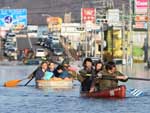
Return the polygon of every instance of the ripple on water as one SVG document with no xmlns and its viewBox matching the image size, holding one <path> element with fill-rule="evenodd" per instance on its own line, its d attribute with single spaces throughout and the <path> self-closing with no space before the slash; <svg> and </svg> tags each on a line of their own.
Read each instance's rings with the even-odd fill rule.
<svg viewBox="0 0 150 113">
<path fill-rule="evenodd" d="M 61 113 L 68 113 L 66 112 L 73 113 L 149 113 L 150 107 L 149 109 L 150 102 L 150 98 L 149 100 L 150 94 L 150 82 L 144 82 L 130 81 L 126 83 L 127 87 L 130 88 L 139 88 L 143 91 L 148 92 L 149 96 L 140 97 L 136 98 L 116 99 L 100 99 L 84 98 L 80 97 L 79 92 L 79 83 L 76 83 L 74 87 L 71 89 L 65 90 L 67 89 L 38 89 L 33 86 L 34 80 L 26 87 L 23 86 L 24 84 L 27 81 L 21 82 L 21 86 L 20 86 L 13 88 L 7 88 L 2 86 L 4 82 L 11 79 L 22 78 L 26 77 L 26 74 L 32 72 L 35 67 L 18 67 L 20 66 L 14 67 L 1 67 L 0 65 L 0 83 L 1 85 L 0 90 L 1 94 L 0 105 L 0 113 Z M 15 70 L 14 72 L 10 70 Z M 10 76 L 10 72 L 12 72 L 11 74 Z M 24 74 L 22 73 L 27 72 Z"/>
</svg>

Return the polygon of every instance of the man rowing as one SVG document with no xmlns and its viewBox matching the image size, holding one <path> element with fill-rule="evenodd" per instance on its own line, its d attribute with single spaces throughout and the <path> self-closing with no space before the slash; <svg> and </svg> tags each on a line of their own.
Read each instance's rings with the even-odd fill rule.
<svg viewBox="0 0 150 113">
<path fill-rule="evenodd" d="M 128 80 L 128 76 L 125 75 L 118 71 L 117 70 L 116 66 L 114 62 L 111 61 L 107 63 L 106 62 L 105 69 L 99 73 L 97 73 L 97 75 L 93 80 L 93 82 L 89 92 L 94 92 L 95 90 L 95 84 L 99 84 L 98 86 L 100 90 L 112 89 L 117 87 L 118 85 L 118 81 L 126 82 Z"/>
</svg>

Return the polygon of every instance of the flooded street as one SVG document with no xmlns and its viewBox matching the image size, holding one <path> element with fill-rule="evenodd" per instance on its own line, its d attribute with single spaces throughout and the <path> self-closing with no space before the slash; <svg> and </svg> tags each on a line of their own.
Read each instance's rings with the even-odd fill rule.
<svg viewBox="0 0 150 113">
<path fill-rule="evenodd" d="M 13 88 L 9 88 L 3 87 L 3 83 L 9 80 L 20 79 L 25 78 L 37 67 L 35 66 L 16 66 L 12 65 L 14 66 L 0 66 L 0 90 L 1 94 L 0 105 L 0 113 L 61 113 L 68 113 L 66 112 L 73 113 L 105 113 L 103 112 L 110 113 L 149 113 L 150 99 L 149 101 L 150 93 L 150 81 L 143 81 L 129 80 L 129 81 L 125 83 L 128 89 L 132 88 L 136 88 L 143 91 L 147 93 L 147 95 L 140 97 L 130 97 L 123 99 L 101 99 L 83 98 L 79 96 L 80 83 L 77 81 L 74 82 L 74 87 L 71 89 L 39 89 L 35 88 L 34 83 L 34 79 L 28 86 L 24 87 L 23 85 L 27 82 L 26 80 L 21 82 L 17 87 Z M 126 71 L 126 67 L 119 67 L 119 71 L 120 70 L 122 69 L 124 73 L 128 73 L 129 76 L 133 75 L 131 76 L 146 78 L 150 77 L 149 75 L 149 71 L 145 68 L 144 69 L 144 64 L 140 65 L 134 65 L 133 68 L 133 73 Z"/>
</svg>

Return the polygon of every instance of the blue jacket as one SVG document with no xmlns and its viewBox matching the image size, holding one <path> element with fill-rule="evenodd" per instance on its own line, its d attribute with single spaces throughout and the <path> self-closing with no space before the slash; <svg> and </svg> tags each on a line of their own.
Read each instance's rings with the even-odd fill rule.
<svg viewBox="0 0 150 113">
<path fill-rule="evenodd" d="M 70 77 L 70 73 L 69 75 L 68 71 L 63 71 L 61 74 L 60 72 L 58 77 L 63 78 L 63 79 L 67 77 Z"/>
<path fill-rule="evenodd" d="M 40 68 L 36 71 L 35 76 L 35 80 L 41 80 L 42 78 L 43 77 L 44 77 L 45 72 L 42 71 L 42 68 Z"/>
</svg>

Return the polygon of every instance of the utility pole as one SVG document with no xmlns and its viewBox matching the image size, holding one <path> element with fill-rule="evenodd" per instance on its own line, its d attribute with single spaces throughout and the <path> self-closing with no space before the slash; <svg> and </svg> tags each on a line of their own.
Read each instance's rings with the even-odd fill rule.
<svg viewBox="0 0 150 113">
<path fill-rule="evenodd" d="M 81 35 L 84 36 L 81 38 L 85 38 L 83 40 L 85 39 L 84 44 L 85 50 L 84 48 L 85 53 L 85 57 L 87 57 L 87 42 L 86 31 L 85 26 L 83 26 L 83 22 L 82 19 L 83 21 L 82 13 L 84 6 L 84 0 L 81 0 L 81 20 L 80 24 L 81 22 L 81 27 L 85 27 L 84 28 L 84 32 L 82 33 L 85 33 Z M 80 40 L 81 40 L 81 39 L 80 38 Z M 82 41 L 82 43 L 83 43 L 83 42 Z"/>
<path fill-rule="evenodd" d="M 127 50 L 125 40 L 126 36 L 125 38 L 125 21 L 123 16 L 122 17 L 122 48 L 123 54 L 122 58 L 123 60 L 123 64 L 127 64 L 127 60 L 126 51 Z M 123 9 L 122 15 L 124 15 L 125 15 L 125 4 L 122 5 L 122 11 Z"/>
<path fill-rule="evenodd" d="M 103 63 L 103 58 L 104 46 L 104 30 L 103 23 L 99 22 L 101 23 L 100 26 L 101 38 L 101 52 L 100 56 L 101 54 L 100 58 Z"/>
<path fill-rule="evenodd" d="M 148 16 L 147 25 L 147 40 L 146 41 L 147 45 L 147 49 L 146 52 L 147 50 L 147 54 L 146 59 L 147 57 L 146 61 L 148 61 L 149 54 L 148 49 L 149 51 L 149 36 L 150 24 L 149 26 L 150 22 L 149 24 L 150 14 L 150 0 L 147 0 L 148 4 L 147 2 L 148 6 L 147 4 L 147 18 Z"/>
<path fill-rule="evenodd" d="M 132 27 L 132 0 L 129 0 L 129 10 L 130 8 L 129 12 L 130 16 L 129 21 L 129 28 L 130 36 L 129 34 L 130 38 L 130 59 L 131 69 L 133 65 L 133 40 Z"/>
<path fill-rule="evenodd" d="M 112 24 L 111 29 L 111 33 L 112 45 L 112 61 L 114 58 L 114 33 L 113 35 L 114 30 L 114 26 Z"/>
<path fill-rule="evenodd" d="M 84 30 L 85 32 L 84 31 L 85 35 L 84 34 L 85 43 L 84 41 L 85 47 L 85 57 L 89 56 L 87 54 L 87 47 L 88 49 L 87 45 L 88 47 L 87 42 L 87 29 L 85 29 L 86 28 L 85 25 L 82 20 L 82 14 L 81 17 L 81 26 L 83 27 L 84 25 Z M 84 0 L 81 0 L 81 9 L 82 7 L 81 13 L 83 11 L 84 7 Z"/>
</svg>

